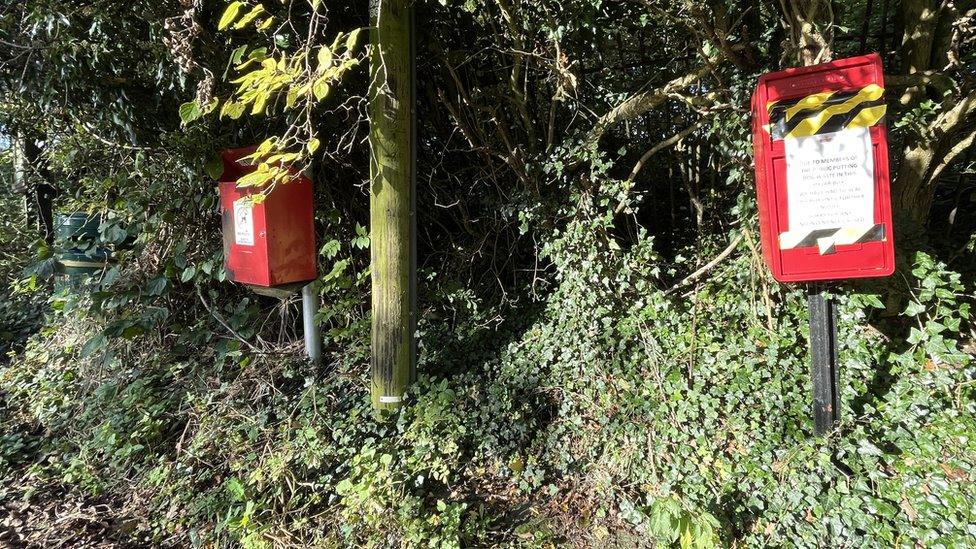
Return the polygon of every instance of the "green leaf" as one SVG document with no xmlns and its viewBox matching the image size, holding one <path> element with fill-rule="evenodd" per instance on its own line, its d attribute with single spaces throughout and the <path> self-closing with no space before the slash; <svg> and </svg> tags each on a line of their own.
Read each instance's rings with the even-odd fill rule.
<svg viewBox="0 0 976 549">
<path fill-rule="evenodd" d="M 240 481 L 236 478 L 232 478 L 227 481 L 226 486 L 227 490 L 235 501 L 243 501 L 245 495 L 245 491 L 244 487 Z"/>
<path fill-rule="evenodd" d="M 308 149 L 309 154 L 313 154 L 319 149 L 320 145 L 320 140 L 316 138 L 311 138 L 306 145 L 307 151 Z"/>
<path fill-rule="evenodd" d="M 680 524 L 679 528 L 680 532 L 679 544 L 682 549 L 691 549 L 694 539 L 692 531 L 690 517 L 684 513 L 680 520 Z"/>
<path fill-rule="evenodd" d="M 215 155 L 210 156 L 204 166 L 205 173 L 212 179 L 217 180 L 222 176 L 224 169 L 224 165 L 222 160 L 219 155 L 213 154 Z"/>
<path fill-rule="evenodd" d="M 179 107 L 179 114 L 182 124 L 185 125 L 198 119 L 202 116 L 202 111 L 199 104 L 195 101 L 196 100 L 184 103 Z"/>
<path fill-rule="evenodd" d="M 158 277 L 149 282 L 147 286 L 147 292 L 151 295 L 155 296 L 162 295 L 165 291 L 167 287 L 168 283 L 167 279 L 164 277 Z"/>
<path fill-rule="evenodd" d="M 242 60 L 245 53 L 248 47 L 247 45 L 243 45 L 233 50 L 230 59 L 230 63 L 235 64 L 239 64 Z"/>
<path fill-rule="evenodd" d="M 883 309 L 884 305 L 877 295 L 871 294 L 864 294 L 862 297 L 864 302 L 869 305 L 875 308 Z"/>
<path fill-rule="evenodd" d="M 341 245 L 340 241 L 334 239 L 324 244 L 319 253 L 325 257 L 325 258 L 330 259 L 334 258 L 338 254 L 341 249 Z"/>
<path fill-rule="evenodd" d="M 355 49 L 358 43 L 360 34 L 363 28 L 358 28 L 350 32 L 346 40 L 345 46 L 348 53 L 352 53 Z"/>
<path fill-rule="evenodd" d="M 330 86 L 327 78 L 319 78 L 313 85 L 312 89 L 313 93 L 317 100 L 321 101 L 328 96 L 330 90 Z"/>
<path fill-rule="evenodd" d="M 242 7 L 243 7 L 244 3 L 240 1 L 234 1 L 229 4 L 223 13 L 218 23 L 218 30 L 224 30 L 234 22 L 238 16 Z"/>
<path fill-rule="evenodd" d="M 924 305 L 916 301 L 911 301 L 907 306 L 903 314 L 910 317 L 915 317 L 925 312 L 926 308 Z"/>
<path fill-rule="evenodd" d="M 104 348 L 107 344 L 107 338 L 104 333 L 99 333 L 99 334 L 87 342 L 81 351 L 81 357 L 88 357 L 92 355 L 96 352 Z"/>
</svg>

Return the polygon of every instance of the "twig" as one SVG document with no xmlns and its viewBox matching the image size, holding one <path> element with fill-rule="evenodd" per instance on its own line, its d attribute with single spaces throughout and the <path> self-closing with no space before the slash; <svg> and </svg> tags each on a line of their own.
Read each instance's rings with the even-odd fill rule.
<svg viewBox="0 0 976 549">
<path fill-rule="evenodd" d="M 627 186 L 624 197 L 618 204 L 614 212 L 617 215 L 624 211 L 629 203 L 629 195 L 636 177 L 647 161 L 654 155 L 664 149 L 672 146 L 676 144 L 699 128 L 707 119 L 703 118 L 667 139 L 658 143 L 645 152 L 633 168 L 626 182 Z"/>
<path fill-rule="evenodd" d="M 221 316 L 212 309 L 204 297 L 199 286 L 197 286 L 197 293 L 202 303 L 207 310 L 216 320 L 238 340 L 244 344 L 253 351 L 260 354 L 262 351 L 243 338 L 232 328 L 225 322 Z"/>
<path fill-rule="evenodd" d="M 729 256 L 743 239 L 743 234 L 739 233 L 732 241 L 727 248 L 708 263 L 666 291 L 665 294 L 670 294 L 691 282 L 695 281 L 707 272 L 716 266 Z"/>
</svg>

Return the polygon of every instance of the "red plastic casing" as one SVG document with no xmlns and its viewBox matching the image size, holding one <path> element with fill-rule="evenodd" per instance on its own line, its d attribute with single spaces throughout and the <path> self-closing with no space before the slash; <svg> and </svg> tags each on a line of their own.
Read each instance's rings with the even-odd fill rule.
<svg viewBox="0 0 976 549">
<path fill-rule="evenodd" d="M 817 65 L 790 69 L 764 75 L 760 78 L 752 100 L 755 171 L 763 256 L 775 279 L 782 282 L 819 281 L 890 276 L 894 271 L 895 263 L 890 195 L 887 133 L 884 121 L 870 128 L 874 154 L 874 223 L 884 224 L 885 240 L 837 246 L 835 254 L 821 255 L 816 247 L 780 249 L 779 235 L 789 229 L 785 149 L 783 140 L 774 140 L 767 129 L 770 122 L 766 106 L 772 101 L 782 101 L 821 92 L 853 91 L 873 83 L 883 88 L 883 69 L 880 56 L 876 53 Z"/>
<path fill-rule="evenodd" d="M 240 283 L 264 287 L 271 287 L 312 280 L 317 277 L 313 211 L 312 181 L 297 172 L 292 180 L 278 184 L 262 203 L 250 205 L 250 229 L 246 219 L 235 219 L 235 201 L 261 191 L 253 187 L 239 188 L 236 183 L 239 178 L 253 171 L 255 167 L 241 163 L 241 158 L 255 151 L 255 147 L 221 151 L 224 168 L 219 184 L 225 263 L 228 279 Z M 246 217 L 244 202 L 239 206 L 238 213 Z"/>
</svg>

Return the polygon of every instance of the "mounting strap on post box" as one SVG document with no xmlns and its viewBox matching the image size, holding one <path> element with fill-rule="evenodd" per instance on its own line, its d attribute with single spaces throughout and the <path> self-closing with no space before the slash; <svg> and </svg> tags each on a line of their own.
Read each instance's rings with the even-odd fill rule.
<svg viewBox="0 0 976 549">
<path fill-rule="evenodd" d="M 840 403 L 838 372 L 837 319 L 836 302 L 821 283 L 808 284 L 808 297 L 811 359 L 811 370 L 813 386 L 813 407 L 814 433 L 819 436 L 831 431 L 840 420 Z"/>
</svg>

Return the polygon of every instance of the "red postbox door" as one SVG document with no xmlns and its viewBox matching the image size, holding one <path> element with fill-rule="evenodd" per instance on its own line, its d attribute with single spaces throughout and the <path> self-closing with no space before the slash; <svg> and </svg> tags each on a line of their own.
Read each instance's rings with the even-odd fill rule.
<svg viewBox="0 0 976 549">
<path fill-rule="evenodd" d="M 895 267 L 890 199 L 883 71 L 880 56 L 872 54 L 814 66 L 794 68 L 761 76 L 752 99 L 756 183 L 764 258 L 776 279 L 783 282 L 816 281 L 889 276 Z"/>
<path fill-rule="evenodd" d="M 255 151 L 254 147 L 222 151 L 224 170 L 219 183 L 225 262 L 228 278 L 235 282 L 264 287 L 272 287 L 313 280 L 317 277 L 313 213 L 312 182 L 300 173 L 290 181 L 279 185 L 260 203 L 252 203 L 247 198 L 261 189 L 236 187 L 238 179 L 256 168 L 242 163 L 241 159 Z"/>
</svg>

